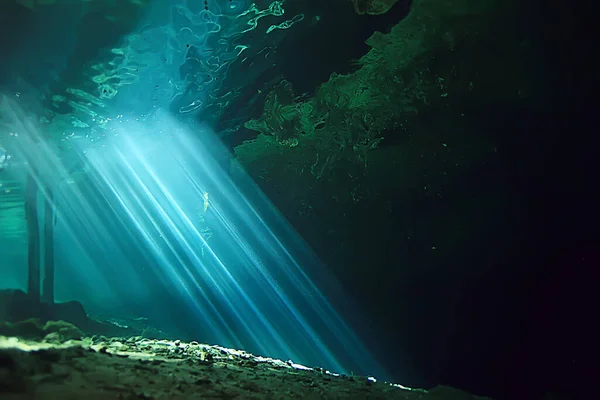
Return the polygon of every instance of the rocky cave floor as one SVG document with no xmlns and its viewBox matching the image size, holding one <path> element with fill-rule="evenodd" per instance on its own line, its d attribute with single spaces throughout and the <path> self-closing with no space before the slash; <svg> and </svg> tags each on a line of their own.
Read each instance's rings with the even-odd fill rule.
<svg viewBox="0 0 600 400">
<path fill-rule="evenodd" d="M 403 387 L 365 377 L 336 375 L 318 368 L 308 368 L 294 363 L 257 356 L 242 351 L 192 342 L 147 339 L 142 337 L 118 338 L 97 337 L 65 340 L 54 334 L 41 340 L 30 340 L 17 337 L 0 336 L 0 398 L 7 399 L 185 399 L 402 399 L 410 400 L 447 399 L 459 400 L 482 399 L 452 388 L 440 386 L 428 391 Z"/>
</svg>

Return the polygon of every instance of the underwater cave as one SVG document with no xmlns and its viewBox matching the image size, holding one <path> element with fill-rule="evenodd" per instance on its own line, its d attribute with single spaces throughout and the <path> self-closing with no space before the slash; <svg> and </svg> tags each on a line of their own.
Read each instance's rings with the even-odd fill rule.
<svg viewBox="0 0 600 400">
<path fill-rule="evenodd" d="M 514 0 L 6 0 L 0 6 L 0 399 L 140 399 L 497 399 L 576 399 L 585 374 L 585 321 L 589 321 L 592 281 L 585 276 L 597 262 L 591 216 L 593 146 L 578 138 L 574 81 L 571 9 Z"/>
</svg>

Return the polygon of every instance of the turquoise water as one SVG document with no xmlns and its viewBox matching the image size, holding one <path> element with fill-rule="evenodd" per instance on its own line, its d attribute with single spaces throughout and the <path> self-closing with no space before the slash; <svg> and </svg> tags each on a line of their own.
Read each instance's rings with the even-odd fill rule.
<svg viewBox="0 0 600 400">
<path fill-rule="evenodd" d="M 60 3 L 16 9 L 27 25 L 9 62 L 5 64 L 0 109 L 0 142 L 4 156 L 0 192 L 0 287 L 27 290 L 32 239 L 39 243 L 41 278 L 45 279 L 48 249 L 53 250 L 55 271 L 54 299 L 58 302 L 78 300 L 91 315 L 115 318 L 144 318 L 171 336 L 224 345 L 348 373 L 384 374 L 354 330 L 369 325 L 313 252 L 240 167 L 220 138 L 239 129 L 262 94 L 278 77 L 270 72 L 275 61 L 276 47 L 306 17 L 301 13 L 284 13 L 285 2 L 209 1 L 207 9 L 201 2 L 156 0 L 137 2 Z M 26 226 L 25 203 L 36 204 L 37 228 Z M 28 179 L 38 188 L 33 195 L 26 194 Z M 52 227 L 53 239 L 44 239 L 47 228 Z"/>
</svg>

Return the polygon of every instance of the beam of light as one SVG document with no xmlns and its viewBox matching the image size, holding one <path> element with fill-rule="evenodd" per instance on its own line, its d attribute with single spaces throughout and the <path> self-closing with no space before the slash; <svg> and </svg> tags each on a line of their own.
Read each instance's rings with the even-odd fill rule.
<svg viewBox="0 0 600 400">
<path fill-rule="evenodd" d="M 318 269 L 324 267 L 267 199 L 244 177 L 243 191 L 234 183 L 228 171 L 218 161 L 225 151 L 207 128 L 195 128 L 193 136 L 168 117 L 156 114 L 152 126 L 123 122 L 116 129 L 117 135 L 103 145 L 85 149 L 82 153 L 91 167 L 90 181 L 125 229 L 118 234 L 137 238 L 137 242 L 122 246 L 135 246 L 153 261 L 147 267 L 133 266 L 139 285 L 156 276 L 176 295 L 193 305 L 196 314 L 188 317 L 203 320 L 203 338 L 227 346 L 240 347 L 260 354 L 284 358 L 311 365 L 319 365 L 341 372 L 383 373 L 356 335 L 318 287 L 335 287 L 334 279 Z M 110 228 L 102 230 L 104 217 L 70 203 L 74 217 L 90 220 L 84 224 L 100 230 L 98 243 L 120 240 L 114 235 L 106 235 Z M 349 302 L 338 288 L 327 293 L 336 296 L 335 302 Z M 320 279 L 319 285 L 313 282 L 311 274 Z"/>
<path fill-rule="evenodd" d="M 95 144 L 100 134 L 105 142 L 91 147 L 68 138 L 70 147 L 79 150 L 79 158 L 70 154 L 61 160 L 30 119 L 14 110 L 8 112 L 21 136 L 15 158 L 31 162 L 25 167 L 43 184 L 54 186 L 58 219 L 55 231 L 57 266 L 57 299 L 76 298 L 95 309 L 149 312 L 160 305 L 163 292 L 187 305 L 183 318 L 202 321 L 198 339 L 310 365 L 321 365 L 334 371 L 385 375 L 345 320 L 354 315 L 339 315 L 340 306 L 351 310 L 353 305 L 308 247 L 248 177 L 241 174 L 234 183 L 222 161 L 229 159 L 209 129 L 194 126 L 192 132 L 155 110 L 168 109 L 182 117 L 195 116 L 209 121 L 222 113 L 241 90 L 274 62 L 268 57 L 283 31 L 301 18 L 294 17 L 289 24 L 282 23 L 283 1 L 268 1 L 269 7 L 261 9 L 248 0 L 216 1 L 206 11 L 201 3 L 155 0 L 135 32 L 126 35 L 108 59 L 101 59 L 91 67 L 92 91 L 68 87 L 63 100 L 89 117 L 69 115 L 75 128 L 91 128 L 86 133 Z M 53 136 L 75 137 L 75 132 L 57 128 L 43 133 Z M 249 42 L 252 37 L 273 37 L 270 45 Z M 129 122 L 122 114 L 135 111 L 139 123 Z M 76 169 L 65 167 L 77 158 Z M 240 68 L 246 61 L 252 68 Z M 181 317 L 173 309 L 173 319 Z M 103 129 L 94 130 L 94 123 Z"/>
<path fill-rule="evenodd" d="M 57 262 L 57 298 L 73 298 L 108 310 L 135 309 L 151 313 L 162 301 L 154 294 L 165 290 L 189 307 L 183 318 L 201 322 L 197 339 L 309 365 L 319 365 L 336 372 L 371 374 L 385 378 L 385 374 L 345 320 L 352 315 L 342 317 L 338 311 L 340 305 L 350 308 L 352 304 L 307 245 L 247 176 L 239 173 L 234 182 L 229 171 L 228 156 L 218 140 L 208 128 L 193 126 L 193 133 L 168 116 L 157 113 L 150 123 L 119 121 L 109 142 L 93 145 L 80 143 L 79 167 L 72 171 L 64 165 L 70 160 L 59 159 L 54 148 L 42 138 L 39 128 L 13 109 L 0 111 L 11 116 L 13 127 L 21 132 L 14 154 L 38 180 L 41 188 L 53 186 L 58 217 L 55 233 Z"/>
<path fill-rule="evenodd" d="M 74 175 L 57 155 L 56 148 L 46 140 L 47 136 L 37 124 L 34 117 L 25 113 L 11 97 L 0 95 L 0 121 L 2 130 L 11 133 L 7 146 L 16 161 L 9 171 L 15 178 L 17 184 L 23 189 L 27 175 L 31 175 L 37 183 L 39 190 L 37 201 L 40 216 L 44 211 L 43 200 L 49 187 L 54 191 L 53 207 L 57 216 L 55 221 L 56 261 L 58 278 L 56 282 L 56 297 L 58 301 L 94 295 L 94 303 L 101 304 L 108 300 L 114 301 L 121 294 L 107 277 L 118 276 L 131 282 L 127 294 L 136 293 L 141 299 L 147 290 L 139 276 L 133 269 L 120 270 L 119 265 L 110 262 L 118 257 L 123 263 L 131 263 L 130 257 L 126 255 L 120 243 L 109 234 L 111 226 L 97 212 L 97 201 L 73 182 L 81 172 Z M 20 234 L 20 242 L 27 244 L 27 233 L 24 229 Z M 21 268 L 26 272 L 26 261 Z M 25 199 L 21 198 L 21 209 Z M 76 262 L 68 262 L 67 257 Z M 22 249 L 26 254 L 26 247 Z"/>
</svg>

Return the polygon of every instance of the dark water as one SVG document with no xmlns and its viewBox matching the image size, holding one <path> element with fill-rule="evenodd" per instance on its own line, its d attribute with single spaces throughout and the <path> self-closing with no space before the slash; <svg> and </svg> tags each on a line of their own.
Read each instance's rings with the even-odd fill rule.
<svg viewBox="0 0 600 400">
<path fill-rule="evenodd" d="M 381 144 L 358 163 L 342 150 L 320 176 L 308 172 L 320 160 L 310 147 L 282 148 L 242 143 L 259 135 L 242 124 L 262 115 L 267 94 L 284 79 L 292 83 L 297 102 L 319 96 L 318 87 L 334 73 L 351 74 L 361 67 L 356 61 L 370 50 L 365 41 L 376 31 L 387 32 L 416 6 L 432 2 L 400 2 L 385 15 L 357 15 L 349 1 L 208 1 L 206 5 L 190 1 L 90 2 L 58 1 L 28 8 L 13 0 L 0 4 L 0 212 L 0 288 L 28 289 L 28 239 L 24 205 L 28 176 L 37 179 L 39 228 L 45 228 L 44 199 L 51 188 L 56 301 L 79 300 L 91 316 L 124 320 L 141 318 L 170 337 L 213 343 L 347 373 L 371 375 L 410 386 L 428 387 L 443 384 L 498 398 L 541 398 L 546 393 L 571 393 L 585 364 L 580 331 L 592 294 L 581 286 L 585 272 L 598 261 L 592 237 L 590 150 L 577 135 L 571 61 L 569 12 L 527 3 L 488 1 L 499 17 L 481 25 L 478 13 L 462 18 L 460 29 L 447 20 L 423 19 L 423 28 L 436 32 L 424 57 L 397 69 L 403 83 L 387 81 L 383 87 L 409 83 L 413 76 L 438 75 L 447 93 L 425 102 L 413 99 L 415 112 L 391 110 L 391 100 L 381 101 L 382 120 L 392 115 L 396 122 L 381 133 Z M 330 105 L 332 133 L 354 126 L 351 113 L 335 121 L 336 105 Z M 448 32 L 465 32 L 474 25 L 478 33 L 461 42 Z M 48 252 L 42 239 L 40 254 Z"/>
</svg>

